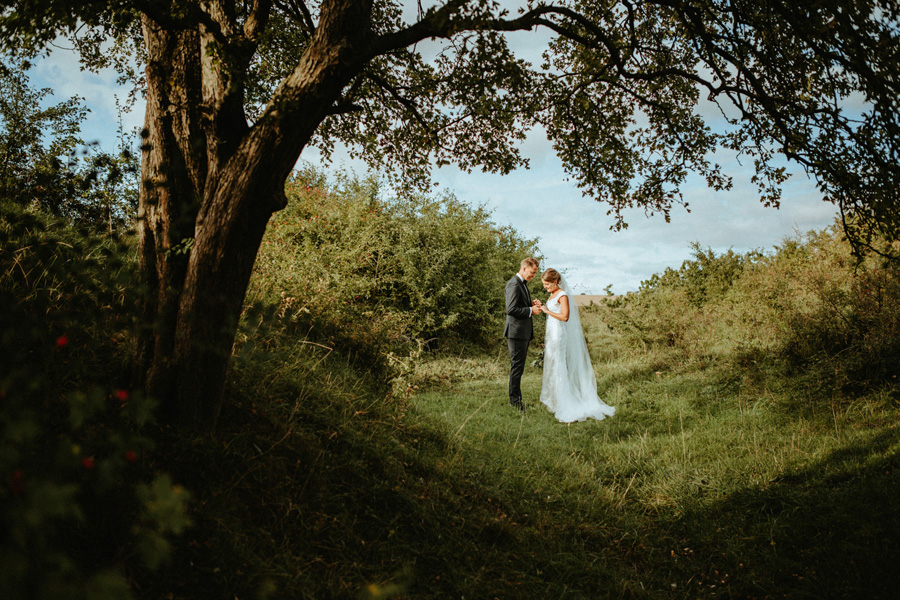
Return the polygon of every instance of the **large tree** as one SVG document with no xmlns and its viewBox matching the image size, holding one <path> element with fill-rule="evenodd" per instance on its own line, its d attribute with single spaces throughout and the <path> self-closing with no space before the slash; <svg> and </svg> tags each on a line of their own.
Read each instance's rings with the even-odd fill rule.
<svg viewBox="0 0 900 600">
<path fill-rule="evenodd" d="M 777 206 L 785 176 L 781 154 L 813 174 L 827 200 L 837 203 L 850 224 L 894 236 L 900 229 L 893 192 L 898 170 L 898 4 L 893 0 L 824 0 L 812 2 L 757 0 L 561 0 L 557 2 L 456 0 L 407 6 L 391 0 L 4 0 L 0 29 L 7 46 L 35 50 L 62 33 L 77 41 L 87 59 L 96 63 L 109 56 L 96 45 L 111 38 L 139 38 L 147 112 L 139 219 L 142 275 L 151 296 L 137 360 L 149 391 L 160 398 L 173 417 L 207 426 L 215 422 L 237 321 L 254 261 L 269 217 L 284 205 L 283 183 L 304 150 L 314 145 L 326 154 L 339 142 L 376 168 L 391 171 L 402 185 L 424 184 L 430 166 L 454 161 L 464 169 L 480 168 L 505 173 L 526 163 L 516 147 L 530 127 L 544 128 L 568 171 L 589 196 L 608 203 L 622 226 L 621 210 L 636 205 L 665 215 L 683 199 L 678 188 L 689 171 L 701 173 L 715 189 L 732 185 L 712 156 L 717 149 L 729 149 L 752 159 L 762 200 Z M 524 62 L 511 50 L 508 35 L 525 30 L 547 32 L 549 41 L 540 66 Z M 710 129 L 699 108 L 704 98 L 721 109 L 721 123 Z"/>
</svg>

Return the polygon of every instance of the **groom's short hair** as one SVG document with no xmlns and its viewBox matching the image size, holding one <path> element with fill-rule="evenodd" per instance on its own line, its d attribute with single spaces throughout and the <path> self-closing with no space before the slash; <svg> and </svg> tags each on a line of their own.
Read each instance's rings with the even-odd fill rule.
<svg viewBox="0 0 900 600">
<path fill-rule="evenodd" d="M 520 269 L 526 267 L 526 266 L 531 267 L 538 268 L 539 264 L 538 260 L 532 257 L 527 257 L 521 261 L 520 265 Z"/>
</svg>

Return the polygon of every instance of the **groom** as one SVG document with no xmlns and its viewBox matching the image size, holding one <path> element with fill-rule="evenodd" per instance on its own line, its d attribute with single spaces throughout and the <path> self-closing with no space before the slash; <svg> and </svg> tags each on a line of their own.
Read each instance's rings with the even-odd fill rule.
<svg viewBox="0 0 900 600">
<path fill-rule="evenodd" d="M 540 301 L 531 299 L 527 284 L 538 271 L 538 261 L 530 257 L 522 260 L 519 272 L 508 281 L 505 288 L 506 324 L 504 335 L 507 339 L 510 356 L 509 395 L 510 405 L 521 411 L 525 411 L 520 384 L 524 369 L 529 342 L 533 337 L 533 328 L 532 317 L 540 313 Z"/>
</svg>

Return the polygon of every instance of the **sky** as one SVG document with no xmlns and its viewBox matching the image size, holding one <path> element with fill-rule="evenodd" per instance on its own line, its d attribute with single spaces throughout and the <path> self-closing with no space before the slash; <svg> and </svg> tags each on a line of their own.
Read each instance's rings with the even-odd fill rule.
<svg viewBox="0 0 900 600">
<path fill-rule="evenodd" d="M 641 282 L 669 267 L 676 268 L 692 256 L 692 242 L 721 254 L 730 249 L 741 253 L 753 250 L 771 251 L 787 238 L 831 225 L 838 214 L 834 205 L 823 201 L 811 180 L 797 167 L 788 169 L 795 174 L 784 184 L 781 209 L 766 208 L 759 202 L 756 187 L 749 182 L 753 170 L 730 156 L 715 156 L 735 182 L 732 191 L 710 191 L 701 178 L 689 177 L 682 190 L 691 212 L 679 206 L 672 208 L 670 224 L 659 214 L 648 218 L 641 209 L 624 212 L 629 228 L 619 232 L 610 231 L 614 219 L 606 214 L 608 205 L 583 196 L 573 181 L 568 181 L 560 161 L 541 131 L 532 131 L 520 148 L 531 168 L 506 175 L 463 172 L 451 166 L 434 170 L 433 180 L 465 203 L 487 207 L 497 225 L 510 225 L 525 238 L 536 238 L 544 259 L 541 265 L 563 271 L 576 293 L 603 294 L 607 289 L 616 295 L 637 290 Z M 108 71 L 98 75 L 81 71 L 73 53 L 58 49 L 31 70 L 32 85 L 53 88 L 55 102 L 78 94 L 91 111 L 81 130 L 86 142 L 98 141 L 103 151 L 116 152 L 119 118 L 116 100 L 124 101 L 128 90 L 117 87 L 115 73 Z M 537 64 L 546 36 L 526 32 L 513 39 L 511 45 L 525 58 Z M 124 131 L 133 131 L 143 123 L 143 106 L 139 104 L 121 117 Z M 333 165 L 364 173 L 364 166 L 337 152 Z M 320 161 L 314 151 L 306 151 L 300 159 L 316 165 Z M 510 265 L 511 274 L 518 265 Z"/>
<path fill-rule="evenodd" d="M 577 293 L 603 294 L 607 288 L 615 295 L 637 290 L 641 282 L 669 267 L 676 269 L 693 254 L 692 241 L 719 254 L 730 249 L 740 253 L 752 250 L 770 251 L 788 237 L 829 226 L 837 216 L 836 207 L 822 200 L 813 183 L 803 175 L 793 177 L 785 184 L 781 209 L 765 208 L 759 200 L 756 187 L 749 183 L 750 170 L 732 160 L 727 171 L 735 177 L 735 187 L 727 192 L 709 190 L 701 178 L 691 176 L 683 187 L 684 199 L 689 205 L 690 212 L 679 206 L 672 209 L 669 223 L 659 214 L 647 218 L 643 210 L 636 209 L 624 212 L 629 228 L 612 232 L 613 217 L 607 215 L 608 205 L 584 196 L 572 181 L 567 181 L 562 165 L 548 141 L 535 138 L 527 144 L 532 167 L 506 176 L 462 173 L 454 169 L 441 169 L 434 176 L 440 185 L 470 203 L 482 203 L 491 209 L 495 222 L 511 225 L 527 238 L 539 238 L 539 247 L 544 257 L 542 268 L 553 267 L 564 272 Z"/>
</svg>

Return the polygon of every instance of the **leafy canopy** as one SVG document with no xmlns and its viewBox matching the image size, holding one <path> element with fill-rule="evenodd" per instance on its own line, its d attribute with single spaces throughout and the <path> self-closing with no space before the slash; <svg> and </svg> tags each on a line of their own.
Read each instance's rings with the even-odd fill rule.
<svg viewBox="0 0 900 600">
<path fill-rule="evenodd" d="M 848 228 L 864 243 L 869 230 L 895 237 L 900 228 L 893 191 L 898 172 L 898 29 L 900 10 L 893 0 L 823 0 L 812 4 L 780 1 L 566 0 L 551 3 L 454 0 L 428 5 L 379 0 L 209 0 L 77 2 L 66 0 L 3 0 L 0 30 L 8 46 L 35 50 L 62 32 L 77 40 L 90 64 L 110 63 L 114 54 L 95 51 L 100 40 L 137 41 L 141 12 L 170 31 L 200 29 L 216 41 L 206 47 L 227 65 L 230 88 L 240 95 L 249 124 L 275 114 L 290 99 L 287 81 L 305 67 L 302 58 L 344 15 L 353 20 L 360 49 L 356 71 L 309 140 L 328 156 L 339 142 L 376 169 L 391 171 L 403 185 L 426 185 L 430 167 L 455 161 L 464 170 L 479 168 L 504 173 L 528 164 L 517 146 L 531 127 L 545 130 L 569 173 L 588 196 L 609 203 L 618 227 L 625 227 L 622 210 L 636 206 L 668 216 L 674 204 L 686 204 L 679 187 L 689 172 L 698 172 L 716 190 L 733 184 L 713 157 L 722 148 L 752 161 L 757 173 L 752 179 L 766 205 L 779 205 L 787 157 L 815 178 L 825 198 L 839 205 Z M 552 38 L 537 66 L 517 57 L 507 37 L 508 31 L 546 31 Z"/>
<path fill-rule="evenodd" d="M 52 90 L 48 88 L 36 89 L 32 87 L 27 71 L 29 66 L 27 62 L 7 62 L 6 57 L 0 56 L 0 198 L 11 200 L 21 205 L 38 206 L 49 212 L 97 228 L 111 229 L 127 221 L 137 205 L 137 161 L 128 151 L 115 156 L 85 143 L 81 136 L 81 125 L 88 111 L 82 104 L 82 99 L 76 96 L 55 104 L 47 103 Z"/>
</svg>

